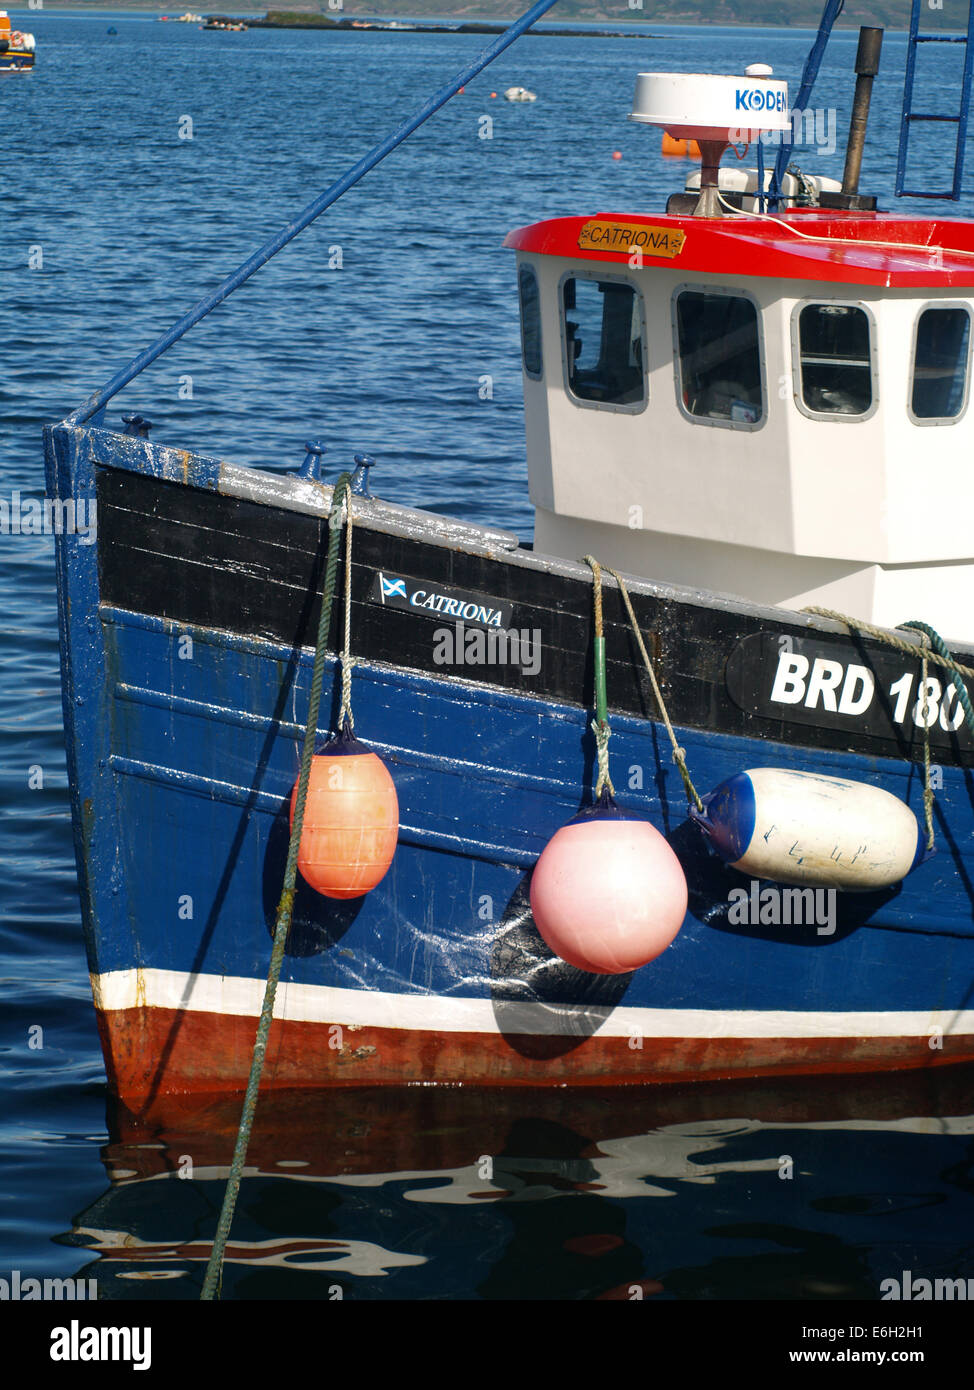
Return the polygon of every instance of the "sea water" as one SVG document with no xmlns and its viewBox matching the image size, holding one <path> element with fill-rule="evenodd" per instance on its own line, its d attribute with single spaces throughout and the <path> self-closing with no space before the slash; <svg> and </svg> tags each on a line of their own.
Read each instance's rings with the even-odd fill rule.
<svg viewBox="0 0 974 1390">
<path fill-rule="evenodd" d="M 347 1092 L 296 1107 L 262 1106 L 231 1241 L 223 1296 L 343 1299 L 880 1299 L 885 1280 L 967 1278 L 974 1207 L 970 1089 L 956 1077 L 817 1080 L 633 1092 Z M 302 237 L 111 404 L 110 422 L 136 411 L 153 421 L 152 439 L 281 472 L 300 465 L 308 438 L 327 442 L 326 476 L 334 477 L 359 450 L 375 455 L 372 490 L 393 501 L 507 527 L 529 539 L 515 276 L 501 239 L 511 227 L 562 214 L 661 210 L 688 166 L 661 158 L 658 134 L 626 121 L 637 70 L 733 71 L 766 60 L 797 89 L 810 32 L 652 28 L 656 37 L 525 38 Z M 35 71 L 2 79 L 4 172 L 0 193 L 0 487 L 9 518 L 44 496 L 41 426 L 65 415 L 482 48 L 479 37 L 252 30 L 223 35 L 142 15 L 13 12 L 38 39 Z M 232 1106 L 159 1132 L 118 1117 L 108 1096 L 84 959 L 62 741 L 53 542 L 43 528 L 6 526 L 0 549 L 0 1280 L 96 1281 L 99 1297 L 196 1299 L 222 1193 L 234 1122 Z M 854 32 L 834 40 L 812 105 L 814 149 L 795 153 L 803 167 L 839 178 L 853 85 Z M 862 184 L 891 202 L 905 42 L 887 35 Z M 927 165 L 946 165 L 942 131 L 922 131 Z M 517 84 L 537 92 L 537 102 L 512 105 L 490 95 Z"/>
</svg>

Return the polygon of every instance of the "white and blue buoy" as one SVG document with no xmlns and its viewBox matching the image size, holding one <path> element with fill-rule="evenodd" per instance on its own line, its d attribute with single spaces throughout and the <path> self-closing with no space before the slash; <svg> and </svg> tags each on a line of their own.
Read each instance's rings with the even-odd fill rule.
<svg viewBox="0 0 974 1390">
<path fill-rule="evenodd" d="M 732 867 L 756 879 L 853 891 L 870 891 L 895 885 L 925 858 L 922 830 L 913 812 L 893 795 L 869 784 L 801 771 L 765 768 L 737 773 L 704 798 L 704 812 L 690 811 L 718 854 Z"/>
</svg>

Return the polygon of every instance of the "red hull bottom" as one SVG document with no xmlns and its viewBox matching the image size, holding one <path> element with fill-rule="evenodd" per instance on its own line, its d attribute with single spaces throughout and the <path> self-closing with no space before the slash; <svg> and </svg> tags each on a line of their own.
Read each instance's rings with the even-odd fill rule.
<svg viewBox="0 0 974 1390">
<path fill-rule="evenodd" d="M 261 1090 L 284 1090 L 437 1083 L 482 1086 L 604 1086 L 715 1081 L 740 1077 L 806 1075 L 926 1068 L 974 1060 L 974 1037 L 943 1037 L 941 1048 L 931 1049 L 927 1037 L 717 1038 L 645 1038 L 639 1048 L 623 1037 L 528 1036 L 478 1032 L 438 1032 L 275 1020 L 271 1026 Z M 243 1092 L 248 1078 L 256 1031 L 254 1017 L 158 1008 L 140 1007 L 97 1012 L 109 1083 L 121 1102 L 136 1112 L 165 1095 Z"/>
</svg>

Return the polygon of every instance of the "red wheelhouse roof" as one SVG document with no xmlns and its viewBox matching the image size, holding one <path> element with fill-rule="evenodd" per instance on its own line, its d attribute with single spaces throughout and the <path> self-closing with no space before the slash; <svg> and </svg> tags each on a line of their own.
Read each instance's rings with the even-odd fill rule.
<svg viewBox="0 0 974 1390">
<path fill-rule="evenodd" d="M 600 213 L 593 217 L 557 218 L 514 230 L 505 239 L 504 246 L 531 253 L 626 265 L 632 244 L 643 244 L 645 264 L 703 273 L 782 278 L 898 288 L 931 287 L 974 287 L 974 221 L 904 218 L 889 214 L 834 214 L 815 209 L 767 219 L 744 215 L 707 218 Z"/>
</svg>

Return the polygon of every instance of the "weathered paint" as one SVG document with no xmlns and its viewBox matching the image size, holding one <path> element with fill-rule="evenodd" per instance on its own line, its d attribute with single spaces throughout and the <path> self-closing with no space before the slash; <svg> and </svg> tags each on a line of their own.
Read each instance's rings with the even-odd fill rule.
<svg viewBox="0 0 974 1390">
<path fill-rule="evenodd" d="M 921 1066 L 930 1067 L 974 1059 L 971 1038 L 946 1038 L 943 1051 L 933 1053 L 914 1037 L 768 1039 L 655 1037 L 636 1050 L 625 1039 L 590 1037 L 582 1044 L 551 1035 L 417 1032 L 375 1028 L 336 1049 L 330 1046 L 333 1025 L 273 1021 L 270 1031 L 262 1087 L 269 1091 L 327 1087 L 413 1084 L 448 1081 L 477 1085 L 631 1085 L 712 1081 L 739 1077 L 838 1074 Z M 153 1008 L 99 1012 L 99 1023 L 110 1084 L 132 1111 L 143 1107 L 161 1091 L 186 1094 L 244 1090 L 255 1039 L 255 1018 Z M 165 1078 L 160 1077 L 161 1058 L 165 1058 Z"/>
</svg>

